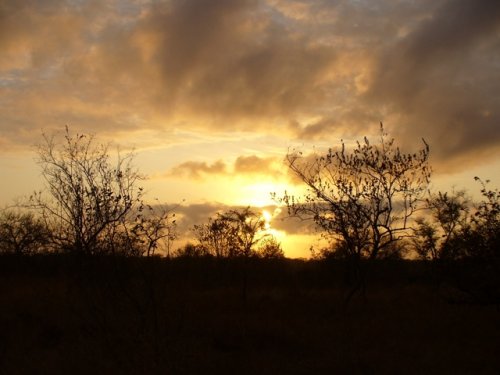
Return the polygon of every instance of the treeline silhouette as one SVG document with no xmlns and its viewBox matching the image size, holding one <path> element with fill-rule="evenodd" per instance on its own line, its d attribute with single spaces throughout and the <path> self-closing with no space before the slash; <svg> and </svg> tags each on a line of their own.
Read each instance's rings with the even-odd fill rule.
<svg viewBox="0 0 500 375">
<path fill-rule="evenodd" d="M 339 149 L 329 149 L 326 153 L 306 155 L 295 149 L 286 155 L 285 162 L 293 175 L 305 185 L 307 193 L 302 197 L 272 193 L 276 201 L 286 207 L 290 216 L 313 221 L 321 234 L 328 240 L 329 246 L 315 251 L 312 256 L 316 258 L 350 258 L 355 262 L 365 259 L 375 259 L 412 257 L 427 260 L 481 258 L 498 258 L 500 223 L 500 191 L 489 188 L 489 182 L 476 177 L 483 199 L 473 203 L 464 190 L 432 193 L 429 189 L 432 168 L 429 164 L 430 146 L 423 140 L 423 149 L 413 153 L 403 153 L 380 124 L 380 140 L 371 143 L 366 137 L 351 150 L 342 141 Z M 4 253 L 26 254 L 43 253 L 70 253 L 88 255 L 154 256 L 160 248 L 165 256 L 266 257 L 284 257 L 281 243 L 266 230 L 266 222 L 260 213 L 250 207 L 222 212 L 202 223 L 194 223 L 192 232 L 195 241 L 174 251 L 173 244 L 177 236 L 176 207 L 146 201 L 144 191 L 140 184 L 145 178 L 133 165 L 134 153 L 110 155 L 109 145 L 98 143 L 93 135 L 80 134 L 72 135 L 67 126 L 62 141 L 54 135 L 42 134 L 42 141 L 37 147 L 37 160 L 46 189 L 36 191 L 28 198 L 0 211 L 0 251 Z"/>
<path fill-rule="evenodd" d="M 379 142 L 372 143 L 366 138 L 350 151 L 344 144 L 321 155 L 304 155 L 294 150 L 285 157 L 289 168 L 308 188 L 304 197 L 274 195 L 276 200 L 287 207 L 289 215 L 313 221 L 330 246 L 315 251 L 310 260 L 286 259 L 279 241 L 267 232 L 265 219 L 251 207 L 223 212 L 193 226 L 194 241 L 174 250 L 177 227 L 175 207 L 147 203 L 140 182 L 144 177 L 133 167 L 133 154 L 110 156 L 108 146 L 96 143 L 94 136 L 66 133 L 63 142 L 45 134 L 36 154 L 47 187 L 0 214 L 0 365 L 3 373 L 213 373 L 270 374 L 351 373 L 498 373 L 500 361 L 495 350 L 500 339 L 498 316 L 500 301 L 500 192 L 489 188 L 489 182 L 478 179 L 482 199 L 474 204 L 464 191 L 428 193 L 431 169 L 428 163 L 429 147 L 425 142 L 419 152 L 404 154 L 385 133 L 382 125 Z"/>
<path fill-rule="evenodd" d="M 479 202 L 473 202 L 464 190 L 430 193 L 429 186 L 432 170 L 429 164 L 430 146 L 423 140 L 423 149 L 405 154 L 386 133 L 381 122 L 379 139 L 375 142 L 365 138 L 351 149 L 342 141 L 339 148 L 307 155 L 294 149 L 286 155 L 285 162 L 294 176 L 306 186 L 306 194 L 302 197 L 274 194 L 275 201 L 287 207 L 289 216 L 312 221 L 329 243 L 328 247 L 313 251 L 311 258 L 321 260 L 342 260 L 345 278 L 350 286 L 345 303 L 358 294 L 365 297 L 366 285 L 366 265 L 372 260 L 413 258 L 431 262 L 435 273 L 452 274 L 455 279 L 463 279 L 467 268 L 484 282 L 454 282 L 473 299 L 497 301 L 499 288 L 494 282 L 500 258 L 500 191 L 489 188 L 489 182 L 476 177 L 482 198 Z M 37 159 L 46 187 L 0 213 L 0 252 L 4 254 L 31 255 L 38 254 L 71 254 L 80 258 L 90 256 L 149 257 L 162 254 L 168 257 L 217 258 L 239 259 L 244 266 L 251 258 L 279 259 L 285 257 L 280 243 L 267 229 L 263 215 L 250 207 L 221 212 L 192 227 L 194 241 L 174 250 L 173 245 L 177 236 L 176 207 L 146 202 L 144 191 L 140 184 L 146 178 L 134 167 L 134 153 L 110 155 L 109 145 L 99 143 L 92 134 L 72 134 L 67 126 L 62 140 L 54 135 L 42 134 L 42 141 L 37 147 Z M 483 285 L 481 291 L 473 290 L 479 284 Z M 246 280 L 247 272 L 244 267 L 241 272 Z"/>
</svg>

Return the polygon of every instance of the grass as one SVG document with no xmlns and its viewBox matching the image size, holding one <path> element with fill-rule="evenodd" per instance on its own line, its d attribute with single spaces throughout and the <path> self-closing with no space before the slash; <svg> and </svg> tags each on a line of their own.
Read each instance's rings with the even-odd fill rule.
<svg viewBox="0 0 500 375">
<path fill-rule="evenodd" d="M 90 373 L 157 374 L 417 374 L 498 374 L 500 369 L 500 360 L 497 354 L 500 341 L 500 311 L 495 304 L 479 304 L 450 299 L 454 288 L 443 289 L 443 283 L 435 278 L 427 265 L 415 262 L 382 262 L 369 266 L 367 298 L 356 297 L 347 306 L 343 303 L 347 290 L 343 264 L 285 260 L 281 261 L 253 261 L 248 264 L 236 260 L 219 262 L 213 259 L 118 259 L 114 258 L 78 259 L 62 256 L 10 257 L 0 257 L 0 372 L 7 374 L 86 374 Z M 248 290 L 245 299 L 242 286 L 246 270 L 248 277 Z"/>
</svg>

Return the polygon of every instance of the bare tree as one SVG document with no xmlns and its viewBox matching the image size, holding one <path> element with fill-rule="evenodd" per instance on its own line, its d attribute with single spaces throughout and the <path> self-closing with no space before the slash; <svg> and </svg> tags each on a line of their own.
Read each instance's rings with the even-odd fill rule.
<svg viewBox="0 0 500 375">
<path fill-rule="evenodd" d="M 173 208 L 158 203 L 154 206 L 148 204 L 140 203 L 138 210 L 138 214 L 136 215 L 134 224 L 131 229 L 131 233 L 137 238 L 141 239 L 143 247 L 143 253 L 147 256 L 153 256 L 158 248 L 163 248 L 165 257 L 170 257 L 173 241 L 177 238 L 175 213 L 173 212 Z"/>
<path fill-rule="evenodd" d="M 129 153 L 123 156 L 118 152 L 115 159 L 110 157 L 108 145 L 99 144 L 92 135 L 80 134 L 72 135 L 66 126 L 64 139 L 61 143 L 53 136 L 43 135 L 43 141 L 37 148 L 37 161 L 41 168 L 48 194 L 42 191 L 34 193 L 30 198 L 30 207 L 38 210 L 46 224 L 52 231 L 52 240 L 62 249 L 82 254 L 113 253 L 117 252 L 135 255 L 145 252 L 149 255 L 153 253 L 160 239 L 173 236 L 169 231 L 173 226 L 169 222 L 170 212 L 166 211 L 158 215 L 144 215 L 143 188 L 137 185 L 144 178 L 133 165 L 134 153 Z"/>
</svg>

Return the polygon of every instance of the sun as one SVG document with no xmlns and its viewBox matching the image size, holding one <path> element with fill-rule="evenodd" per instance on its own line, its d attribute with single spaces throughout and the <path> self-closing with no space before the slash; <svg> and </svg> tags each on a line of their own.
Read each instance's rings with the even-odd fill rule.
<svg viewBox="0 0 500 375">
<path fill-rule="evenodd" d="M 262 216 L 261 216 L 264 221 L 264 229 L 261 231 L 263 234 L 272 236 L 278 240 L 281 241 L 286 237 L 286 235 L 284 231 L 278 230 L 274 228 L 272 228 L 271 223 L 273 218 L 274 218 L 282 211 L 278 208 L 276 208 L 273 213 L 272 213 L 267 210 L 266 209 L 262 210 Z"/>
<path fill-rule="evenodd" d="M 264 220 L 264 229 L 267 230 L 271 229 L 271 223 L 272 215 L 267 210 L 263 210 L 262 213 L 262 217 Z"/>
<path fill-rule="evenodd" d="M 275 193 L 279 195 L 283 193 L 287 188 L 287 184 L 281 183 L 264 181 L 262 182 L 252 183 L 248 183 L 241 186 L 240 190 L 242 199 L 242 204 L 249 205 L 253 207 L 260 207 L 275 206 L 277 202 L 273 199 L 272 194 Z"/>
</svg>

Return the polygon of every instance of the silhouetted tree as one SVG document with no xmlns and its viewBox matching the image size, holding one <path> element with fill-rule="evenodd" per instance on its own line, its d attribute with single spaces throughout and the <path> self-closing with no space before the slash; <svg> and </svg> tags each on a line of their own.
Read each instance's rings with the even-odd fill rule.
<svg viewBox="0 0 500 375">
<path fill-rule="evenodd" d="M 472 204 L 463 191 L 448 193 L 439 193 L 431 197 L 428 201 L 429 216 L 425 219 L 421 218 L 417 221 L 416 236 L 413 241 L 418 254 L 424 259 L 439 260 L 435 269 L 438 279 L 450 284 L 462 294 L 459 300 L 473 301 L 484 303 L 498 303 L 499 299 L 500 249 L 500 193 L 496 190 L 492 190 L 487 187 L 489 181 L 484 182 L 476 177 L 481 186 L 482 201 Z M 444 298 L 456 301 L 456 297 L 447 296 Z"/>
<path fill-rule="evenodd" d="M 438 229 L 435 223 L 429 221 L 423 218 L 418 218 L 416 221 L 415 236 L 412 240 L 413 245 L 416 252 L 419 258 L 423 260 L 435 260 L 439 258 L 440 252 L 439 243 L 440 237 L 438 233 Z"/>
<path fill-rule="evenodd" d="M 182 247 L 177 249 L 174 253 L 173 255 L 176 257 L 180 257 L 197 258 L 201 257 L 212 256 L 205 247 L 200 244 L 194 244 L 189 242 Z"/>
<path fill-rule="evenodd" d="M 288 208 L 288 214 L 305 219 L 312 219 L 325 236 L 333 242 L 337 243 L 349 258 L 358 275 L 356 285 L 346 300 L 349 300 L 355 290 L 364 289 L 364 274 L 359 268 L 361 259 L 383 257 L 383 253 L 392 247 L 394 242 L 411 235 L 410 228 L 410 218 L 414 214 L 427 191 L 431 172 L 428 162 L 429 154 L 429 145 L 423 140 L 424 147 L 416 153 L 403 153 L 395 144 L 393 138 L 389 139 L 380 123 L 380 137 L 377 143 L 373 144 L 365 137 L 363 142 L 357 142 L 355 147 L 350 150 L 342 140 L 339 149 L 329 149 L 325 154 L 306 157 L 300 152 L 287 153 L 286 162 L 292 173 L 306 185 L 307 193 L 300 201 L 287 193 L 281 200 Z"/>
<path fill-rule="evenodd" d="M 466 232 L 470 230 L 470 201 L 465 192 L 466 191 L 455 191 L 450 194 L 441 192 L 431 196 L 427 201 L 427 208 L 430 212 L 430 218 L 425 218 L 421 217 L 416 220 L 415 236 L 413 243 L 416 251 L 421 258 L 434 260 L 442 257 L 453 258 L 457 258 L 460 253 L 464 251 L 460 245 L 461 239 Z"/>
<path fill-rule="evenodd" d="M 32 214 L 12 211 L 2 211 L 0 214 L 0 252 L 20 254 L 26 254 L 41 253 L 49 250 L 48 246 L 50 234 L 43 222 Z"/>
<path fill-rule="evenodd" d="M 138 184 L 143 178 L 133 165 L 134 154 L 130 153 L 122 156 L 119 152 L 114 160 L 109 156 L 108 145 L 96 143 L 94 136 L 82 134 L 72 135 L 66 126 L 64 141 L 60 143 L 52 136 L 43 135 L 43 141 L 38 147 L 38 156 L 37 161 L 41 168 L 48 192 L 48 197 L 42 192 L 36 192 L 30 198 L 30 207 L 38 210 L 46 224 L 52 231 L 52 241 L 62 249 L 82 254 L 115 253 L 138 255 L 143 253 L 152 254 L 156 248 L 159 240 L 166 237 L 171 238 L 172 223 L 169 222 L 169 211 L 164 212 L 157 216 L 144 214 L 143 189 Z"/>
<path fill-rule="evenodd" d="M 428 162 L 429 154 L 429 146 L 424 142 L 424 147 L 416 153 L 403 153 L 394 143 L 394 139 L 388 139 L 381 123 L 380 130 L 380 138 L 377 144 L 371 144 L 365 136 L 363 143 L 358 142 L 353 150 L 348 150 L 342 140 L 340 150 L 329 149 L 324 155 L 317 155 L 312 158 L 304 157 L 300 151 L 287 154 L 286 161 L 293 174 L 306 184 L 308 192 L 302 200 L 298 200 L 286 193 L 282 200 L 288 207 L 289 214 L 314 221 L 319 228 L 336 242 L 342 242 L 347 253 L 358 258 L 375 258 L 389 246 L 400 238 L 409 236 L 410 218 L 413 215 L 427 190 L 431 172 Z"/>
<path fill-rule="evenodd" d="M 473 255 L 486 258 L 500 258 L 500 191 L 497 189 L 489 189 L 488 184 L 491 182 L 488 180 L 484 181 L 475 176 L 475 180 L 479 182 L 481 186 L 480 192 L 483 198 L 476 207 L 474 215 L 472 218 L 473 228 L 475 233 L 479 240 L 475 248 L 476 252 Z"/>
<path fill-rule="evenodd" d="M 207 224 L 194 225 L 193 229 L 195 236 L 199 243 L 199 246 L 205 249 L 207 253 L 218 258 L 229 257 L 234 256 L 234 243 L 233 238 L 235 235 L 233 226 L 230 226 L 219 214 L 214 218 L 209 218 Z"/>
<path fill-rule="evenodd" d="M 267 234 L 263 231 L 265 228 L 265 219 L 248 207 L 241 210 L 230 210 L 224 213 L 218 213 L 215 218 L 209 218 L 208 223 L 194 226 L 195 235 L 201 246 L 207 249 L 208 253 L 220 258 L 223 257 L 249 257 L 255 254 L 255 247 Z"/>
<path fill-rule="evenodd" d="M 154 206 L 141 202 L 127 218 L 118 225 L 107 228 L 103 236 L 103 242 L 100 249 L 105 253 L 140 256 L 144 255 L 148 257 L 158 255 L 156 250 L 161 250 L 164 256 L 169 257 L 174 240 L 177 238 L 175 214 L 172 212 L 172 208 L 158 204 Z"/>
<path fill-rule="evenodd" d="M 147 205 L 141 202 L 138 209 L 138 213 L 135 217 L 135 220 L 130 231 L 129 237 L 140 239 L 143 250 L 142 252 L 148 256 L 155 255 L 156 250 L 160 247 L 164 250 L 165 256 L 169 257 L 173 242 L 177 238 L 175 214 L 172 211 L 173 209 L 164 205 L 157 204 L 156 206 Z"/>
<path fill-rule="evenodd" d="M 233 228 L 233 249 L 234 255 L 238 256 L 249 257 L 255 254 L 255 246 L 268 235 L 264 232 L 265 226 L 265 221 L 262 215 L 251 210 L 249 206 L 247 208 L 240 210 L 231 210 L 221 215 L 221 217 L 229 226 Z"/>
<path fill-rule="evenodd" d="M 258 248 L 257 253 L 260 258 L 271 259 L 277 259 L 284 258 L 284 252 L 279 241 L 275 237 L 271 236 L 263 240 Z"/>
<path fill-rule="evenodd" d="M 207 249 L 208 253 L 219 258 L 234 258 L 241 260 L 242 294 L 243 299 L 246 303 L 248 291 L 248 262 L 249 258 L 257 255 L 255 248 L 268 234 L 264 231 L 265 227 L 265 219 L 260 215 L 249 208 L 239 210 L 230 210 L 224 213 L 218 213 L 216 218 L 210 218 L 207 224 L 195 226 L 194 230 L 201 247 Z"/>
<path fill-rule="evenodd" d="M 481 184 L 481 194 L 483 198 L 480 202 L 473 204 L 464 191 L 452 192 L 451 194 L 439 192 L 427 200 L 427 207 L 430 213 L 427 218 L 417 218 L 416 236 L 413 241 L 417 252 L 423 259 L 436 259 L 443 258 L 447 259 L 482 258 L 497 256 L 500 243 L 500 193 L 496 190 L 487 189 L 489 181 L 484 182 L 476 176 L 475 180 Z"/>
</svg>

